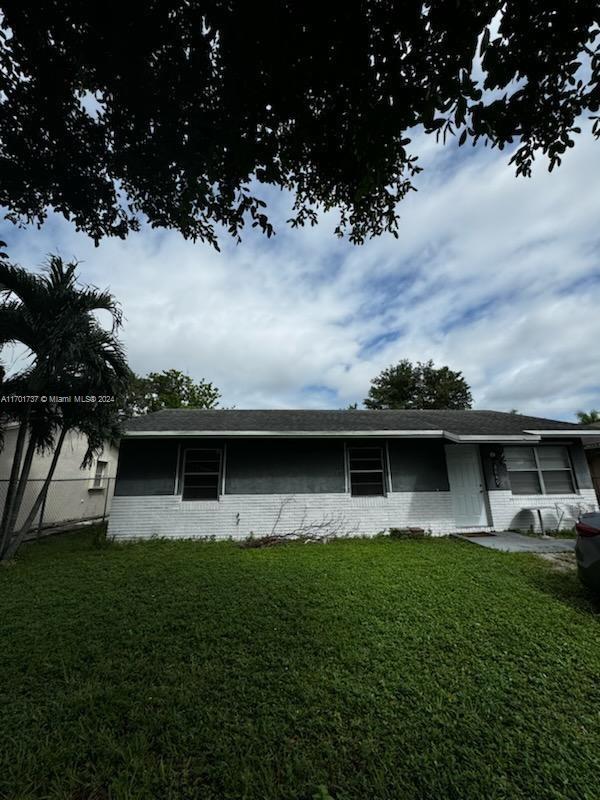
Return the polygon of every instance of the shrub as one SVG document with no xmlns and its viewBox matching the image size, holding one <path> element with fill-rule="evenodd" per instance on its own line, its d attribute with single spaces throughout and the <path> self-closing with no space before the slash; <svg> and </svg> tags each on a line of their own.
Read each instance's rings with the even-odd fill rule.
<svg viewBox="0 0 600 800">
<path fill-rule="evenodd" d="M 389 533 L 390 537 L 396 539 L 403 539 L 408 538 L 412 539 L 423 538 L 431 534 L 424 529 L 416 527 L 408 527 L 406 528 L 390 528 Z"/>
</svg>

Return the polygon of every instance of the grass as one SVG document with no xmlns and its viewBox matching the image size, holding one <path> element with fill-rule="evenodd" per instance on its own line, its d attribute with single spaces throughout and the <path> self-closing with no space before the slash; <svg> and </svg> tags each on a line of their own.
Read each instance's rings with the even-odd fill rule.
<svg viewBox="0 0 600 800">
<path fill-rule="evenodd" d="M 553 538 L 566 539 L 577 539 L 577 532 L 575 528 L 571 528 L 569 529 L 558 529 L 560 530 L 553 529 L 544 532 Z"/>
<path fill-rule="evenodd" d="M 600 794 L 600 624 L 592 601 L 573 575 L 556 572 L 535 556 L 497 553 L 454 540 L 356 540 L 245 551 L 230 543 L 154 542 L 96 547 L 93 532 L 48 539 L 26 547 L 16 564 L 0 571 L 0 797 L 13 799 L 56 798 L 63 800 L 201 799 L 205 800 L 333 797 L 337 800 L 427 798 L 494 799 L 599 798 Z"/>
</svg>

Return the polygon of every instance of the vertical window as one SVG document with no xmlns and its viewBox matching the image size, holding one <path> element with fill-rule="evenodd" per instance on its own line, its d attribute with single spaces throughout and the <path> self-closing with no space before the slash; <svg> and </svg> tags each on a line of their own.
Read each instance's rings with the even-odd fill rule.
<svg viewBox="0 0 600 800">
<path fill-rule="evenodd" d="M 348 459 L 351 495 L 356 496 L 378 496 L 385 495 L 385 474 L 383 452 L 383 447 L 349 447 L 348 452 Z"/>
<path fill-rule="evenodd" d="M 506 447 L 504 451 L 506 464 L 513 494 L 543 494 L 534 449 L 533 447 Z"/>
<path fill-rule="evenodd" d="M 221 473 L 222 453 L 220 449 L 187 449 L 184 456 L 182 498 L 184 500 L 211 500 L 218 499 Z"/>
<path fill-rule="evenodd" d="M 576 491 L 574 477 L 567 447 L 562 445 L 554 446 L 547 445 L 538 447 L 506 447 L 504 451 L 506 464 L 508 471 L 513 494 L 571 494 Z"/>
<path fill-rule="evenodd" d="M 576 491 L 568 449 L 564 446 L 546 446 L 536 448 L 543 486 L 546 494 L 570 494 Z"/>
<path fill-rule="evenodd" d="M 103 488 L 105 478 L 108 465 L 108 462 L 102 460 L 98 460 L 96 464 L 96 468 L 94 476 L 93 484 L 93 488 Z"/>
</svg>

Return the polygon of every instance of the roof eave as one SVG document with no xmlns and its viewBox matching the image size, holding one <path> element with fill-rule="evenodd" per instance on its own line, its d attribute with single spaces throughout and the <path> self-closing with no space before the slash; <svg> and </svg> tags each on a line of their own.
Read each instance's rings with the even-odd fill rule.
<svg viewBox="0 0 600 800">
<path fill-rule="evenodd" d="M 520 434 L 459 434 L 437 429 L 435 430 L 358 430 L 336 431 L 297 431 L 227 430 L 130 430 L 124 432 L 123 438 L 326 438 L 411 438 L 444 439 L 457 443 L 502 443 L 539 442 L 545 436 L 575 438 L 581 436 L 595 435 L 593 431 L 569 430 L 527 430 Z"/>
<path fill-rule="evenodd" d="M 452 442 L 461 443 L 493 443 L 497 444 L 504 443 L 535 442 L 541 441 L 541 437 L 537 435 L 525 434 L 520 434 L 516 435 L 512 434 L 487 434 L 483 435 L 463 434 L 456 434 L 446 431 L 444 436 Z"/>
<path fill-rule="evenodd" d="M 260 431 L 250 430 L 242 431 L 220 430 L 215 431 L 199 430 L 176 430 L 162 431 L 144 430 L 136 431 L 124 431 L 123 438 L 263 438 L 385 438 L 444 438 L 444 430 L 391 430 L 309 431 Z"/>
<path fill-rule="evenodd" d="M 558 437 L 556 436 L 575 437 L 598 436 L 598 433 L 590 430 L 573 428 L 574 429 L 546 430 L 526 430 L 525 433 L 541 436 L 549 436 Z"/>
</svg>

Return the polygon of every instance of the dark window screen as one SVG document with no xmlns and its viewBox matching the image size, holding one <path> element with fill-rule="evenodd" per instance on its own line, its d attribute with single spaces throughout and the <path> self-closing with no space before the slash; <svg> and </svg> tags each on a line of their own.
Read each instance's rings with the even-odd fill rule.
<svg viewBox="0 0 600 800">
<path fill-rule="evenodd" d="M 190 449 L 185 452 L 183 476 L 182 500 L 218 500 L 220 484 L 222 456 L 221 451 L 217 449 Z"/>
<path fill-rule="evenodd" d="M 383 449 L 379 447 L 353 447 L 348 450 L 351 496 L 376 496 L 385 495 L 385 474 L 383 456 Z"/>
</svg>

